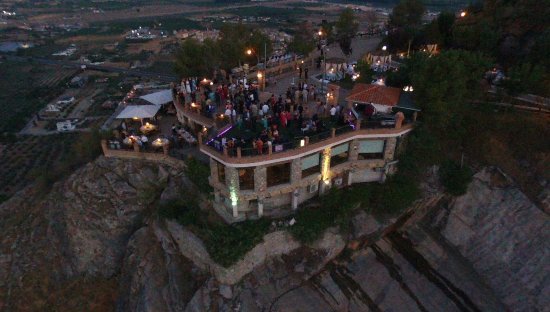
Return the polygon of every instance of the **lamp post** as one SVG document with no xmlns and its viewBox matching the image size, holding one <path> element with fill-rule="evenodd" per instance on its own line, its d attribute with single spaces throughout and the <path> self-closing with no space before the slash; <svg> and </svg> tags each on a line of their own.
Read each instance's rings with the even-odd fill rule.
<svg viewBox="0 0 550 312">
<path fill-rule="evenodd" d="M 255 54 L 257 58 L 257 62 L 256 66 L 257 70 L 257 76 L 259 80 L 260 86 L 260 90 L 264 92 L 265 86 L 265 81 L 266 77 L 265 72 L 267 61 L 267 44 L 268 43 L 264 42 L 264 63 L 263 67 L 264 71 L 263 75 L 260 69 L 260 58 L 259 53 L 250 48 L 246 50 L 246 54 L 250 56 L 253 54 Z"/>
<path fill-rule="evenodd" d="M 326 78 L 326 45 L 322 45 L 324 46 L 321 46 L 321 52 L 323 57 L 323 74 L 321 86 L 321 93 L 324 95 L 325 103 L 327 103 L 327 94 L 324 87 L 325 82 Z M 318 33 L 319 39 L 319 44 L 321 45 L 322 35 L 323 37 L 323 33 L 320 29 Z"/>
</svg>

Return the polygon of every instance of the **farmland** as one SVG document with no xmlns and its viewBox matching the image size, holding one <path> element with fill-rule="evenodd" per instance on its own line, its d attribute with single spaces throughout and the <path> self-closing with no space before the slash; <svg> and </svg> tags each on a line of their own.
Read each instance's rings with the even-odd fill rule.
<svg viewBox="0 0 550 312">
<path fill-rule="evenodd" d="M 0 133 L 9 132 L 16 132 L 23 128 L 28 120 L 51 100 L 62 92 L 64 84 L 74 71 L 64 69 L 44 66 L 34 66 L 28 63 L 5 62 L 0 64 L 0 70 L 3 76 L 0 80 Z"/>
</svg>

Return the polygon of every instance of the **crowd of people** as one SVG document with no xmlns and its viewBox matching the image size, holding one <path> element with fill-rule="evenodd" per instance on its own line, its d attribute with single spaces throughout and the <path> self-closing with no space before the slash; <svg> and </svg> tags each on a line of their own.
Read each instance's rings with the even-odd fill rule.
<svg viewBox="0 0 550 312">
<path fill-rule="evenodd" d="M 237 147 L 253 151 L 257 154 L 263 154 L 273 144 L 273 150 L 278 151 L 294 147 L 297 137 L 301 137 L 329 131 L 331 127 L 339 123 L 343 125 L 349 123 L 352 114 L 338 105 L 329 105 L 320 94 L 317 86 L 301 82 L 294 86 L 289 86 L 285 93 L 278 96 L 273 94 L 266 100 L 260 101 L 260 93 L 256 85 L 244 83 L 216 83 L 204 80 L 197 83 L 195 89 L 186 87 L 188 83 L 182 83 L 182 87 L 174 89 L 181 102 L 191 109 L 196 109 L 201 113 L 212 118 L 218 118 L 232 124 L 232 129 L 223 135 L 212 138 L 209 143 L 221 151 L 225 145 L 230 152 L 235 151 Z"/>
</svg>

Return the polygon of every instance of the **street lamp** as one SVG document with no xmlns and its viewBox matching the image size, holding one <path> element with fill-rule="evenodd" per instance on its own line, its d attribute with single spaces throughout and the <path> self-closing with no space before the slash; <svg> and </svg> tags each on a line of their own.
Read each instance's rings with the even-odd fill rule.
<svg viewBox="0 0 550 312">
<path fill-rule="evenodd" d="M 261 91 L 264 91 L 265 87 L 265 79 L 261 80 L 262 79 L 263 75 L 260 70 L 260 58 L 259 54 L 254 51 L 254 50 L 250 48 L 246 50 L 246 54 L 250 56 L 253 54 L 255 54 L 257 58 L 257 62 L 256 67 L 258 72 L 257 75 L 258 79 L 262 81 L 261 82 L 260 87 Z M 265 56 L 264 70 L 265 70 L 267 62 L 267 45 L 268 44 L 264 43 L 264 58 Z"/>
<path fill-rule="evenodd" d="M 325 94 L 325 103 L 328 101 L 327 96 L 327 95 L 324 91 L 324 86 L 326 78 L 326 45 L 322 45 L 324 46 L 321 46 L 321 51 L 323 58 L 323 75 L 321 85 L 321 94 Z M 321 45 L 322 35 L 323 37 L 323 33 L 320 29 L 318 33 L 319 37 L 319 45 Z"/>
<path fill-rule="evenodd" d="M 385 44 L 382 48 L 383 51 L 386 51 L 387 50 L 387 46 Z"/>
</svg>

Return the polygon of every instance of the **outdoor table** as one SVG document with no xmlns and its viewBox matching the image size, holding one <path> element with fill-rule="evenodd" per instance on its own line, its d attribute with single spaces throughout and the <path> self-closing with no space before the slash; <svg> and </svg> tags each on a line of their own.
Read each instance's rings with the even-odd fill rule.
<svg viewBox="0 0 550 312">
<path fill-rule="evenodd" d="M 140 139 L 136 136 L 129 136 L 123 139 L 123 143 L 126 145 L 132 146 L 134 142 L 140 141 L 138 140 Z"/>
<path fill-rule="evenodd" d="M 152 124 L 146 123 L 146 124 L 140 127 L 140 131 L 145 134 L 149 133 L 156 130 L 157 128 L 156 126 Z"/>
<path fill-rule="evenodd" d="M 178 129 L 178 133 L 187 143 L 192 144 L 197 142 L 196 138 L 188 132 L 183 129 L 179 130 Z"/>
<path fill-rule="evenodd" d="M 156 147 L 158 148 L 163 146 L 169 144 L 169 140 L 165 138 L 157 138 L 152 142 L 152 146 Z"/>
</svg>

